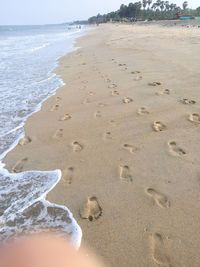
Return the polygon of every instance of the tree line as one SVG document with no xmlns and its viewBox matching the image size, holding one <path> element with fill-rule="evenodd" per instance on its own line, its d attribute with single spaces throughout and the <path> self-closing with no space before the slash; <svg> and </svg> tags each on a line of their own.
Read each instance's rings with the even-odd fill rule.
<svg viewBox="0 0 200 267">
<path fill-rule="evenodd" d="M 200 16 L 200 6 L 196 9 L 188 9 L 188 2 L 184 1 L 181 7 L 168 1 L 156 0 L 157 1 L 149 0 L 144 0 L 133 3 L 129 3 L 129 5 L 121 5 L 119 10 L 111 12 L 107 14 L 94 16 L 88 19 L 88 23 L 104 23 L 110 21 L 126 21 L 149 20 L 154 20 L 175 19 L 181 14 L 189 15 L 194 16 Z"/>
</svg>

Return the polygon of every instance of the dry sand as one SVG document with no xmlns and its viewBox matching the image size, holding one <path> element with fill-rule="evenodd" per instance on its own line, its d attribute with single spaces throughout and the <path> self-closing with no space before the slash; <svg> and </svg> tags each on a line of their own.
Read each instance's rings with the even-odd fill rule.
<svg viewBox="0 0 200 267">
<path fill-rule="evenodd" d="M 104 25 L 97 28 L 78 41 L 80 49 L 62 58 L 58 72 L 66 83 L 54 96 L 44 103 L 42 110 L 28 119 L 25 128 L 26 135 L 29 137 L 8 154 L 5 160 L 7 167 L 16 171 L 33 170 L 31 169 L 46 170 L 61 169 L 63 173 L 62 180 L 47 198 L 54 202 L 66 205 L 73 213 L 83 231 L 83 241 L 95 250 L 108 266 L 119 267 L 184 266 L 200 267 L 200 114 L 200 29 L 171 27 L 118 25 Z"/>
</svg>

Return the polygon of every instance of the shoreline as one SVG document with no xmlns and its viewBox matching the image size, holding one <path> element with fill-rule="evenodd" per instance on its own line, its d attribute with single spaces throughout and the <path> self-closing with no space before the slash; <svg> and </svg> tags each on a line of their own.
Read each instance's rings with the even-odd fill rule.
<svg viewBox="0 0 200 267">
<path fill-rule="evenodd" d="M 155 26 L 103 25 L 78 40 L 80 49 L 61 58 L 57 74 L 63 77 L 65 85 L 61 88 L 43 104 L 41 110 L 30 117 L 25 126 L 26 135 L 31 137 L 32 142 L 24 146 L 18 146 L 8 154 L 5 161 L 10 171 L 15 164 L 25 156 L 29 159 L 22 167 L 23 171 L 32 169 L 46 170 L 61 169 L 63 174 L 60 182 L 48 196 L 48 200 L 69 208 L 83 231 L 83 245 L 85 241 L 103 260 L 109 266 L 133 266 L 154 266 L 158 261 L 161 265 L 178 264 L 197 266 L 199 260 L 198 251 L 188 243 L 191 239 L 197 248 L 200 241 L 194 233 L 199 227 L 197 215 L 198 206 L 198 191 L 196 183 L 198 170 L 198 152 L 194 144 L 198 142 L 198 124 L 187 120 L 191 113 L 198 113 L 200 99 L 198 95 L 199 73 L 198 65 L 199 33 L 185 29 L 168 29 Z M 195 105 L 184 105 L 179 102 L 186 98 L 196 101 Z M 176 146 L 176 140 L 181 146 L 180 150 Z M 190 260 L 190 252 L 196 256 Z M 95 213 L 90 207 L 95 204 Z M 191 185 L 186 177 L 192 178 Z M 194 234 L 189 230 L 192 224 Z M 85 205 L 86 197 L 91 197 Z M 155 121 L 162 122 L 152 126 Z M 176 155 L 177 151 L 185 153 Z M 88 220 L 80 218 L 88 216 Z M 194 143 L 191 145 L 191 136 Z"/>
</svg>

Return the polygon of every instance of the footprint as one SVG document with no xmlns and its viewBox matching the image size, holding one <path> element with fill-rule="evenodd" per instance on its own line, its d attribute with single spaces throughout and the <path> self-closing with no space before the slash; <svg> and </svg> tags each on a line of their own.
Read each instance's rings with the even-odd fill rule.
<svg viewBox="0 0 200 267">
<path fill-rule="evenodd" d="M 73 177 L 74 173 L 74 167 L 70 167 L 68 168 L 63 170 L 62 174 L 62 178 L 67 184 L 71 184 L 72 182 Z"/>
<path fill-rule="evenodd" d="M 111 95 L 114 96 L 120 95 L 118 94 L 120 93 L 116 90 L 112 90 L 114 91 L 111 91 Z"/>
<path fill-rule="evenodd" d="M 85 104 L 91 103 L 91 100 L 89 98 L 85 98 L 87 99 L 84 99 L 82 103 Z"/>
<path fill-rule="evenodd" d="M 24 158 L 16 163 L 12 168 L 12 170 L 14 173 L 18 173 L 22 172 L 24 165 L 28 160 L 27 156 L 26 158 Z"/>
<path fill-rule="evenodd" d="M 90 91 L 89 94 L 91 96 L 95 95 L 94 94 L 94 92 Z"/>
<path fill-rule="evenodd" d="M 162 95 L 167 94 L 165 95 L 170 95 L 170 90 L 168 89 L 163 90 L 165 91 L 156 92 L 155 94 L 159 96 L 160 95 Z"/>
<path fill-rule="evenodd" d="M 172 267 L 169 256 L 168 256 L 166 251 L 164 242 L 162 237 L 161 234 L 157 233 L 153 233 L 151 236 L 152 253 L 152 257 L 155 262 L 160 266 L 163 266 Z"/>
<path fill-rule="evenodd" d="M 196 104 L 196 101 L 185 98 L 183 99 L 181 99 L 180 102 L 187 105 L 188 104 L 193 105 L 191 104 Z"/>
<path fill-rule="evenodd" d="M 76 152 L 81 152 L 79 151 L 83 150 L 83 144 L 82 146 L 79 142 L 75 141 L 72 143 L 73 151 Z"/>
<path fill-rule="evenodd" d="M 102 111 L 99 111 L 95 112 L 94 116 L 97 118 L 98 118 L 102 117 L 101 112 Z"/>
<path fill-rule="evenodd" d="M 189 120 L 195 123 L 200 123 L 200 114 L 196 113 L 194 113 L 189 116 Z"/>
<path fill-rule="evenodd" d="M 59 104 L 55 104 L 57 105 L 52 106 L 51 111 L 57 111 L 59 109 L 60 105 Z"/>
<path fill-rule="evenodd" d="M 138 71 L 132 71 L 131 74 L 140 74 L 142 72 Z"/>
<path fill-rule="evenodd" d="M 19 145 L 23 146 L 26 145 L 32 141 L 32 139 L 28 136 L 23 137 L 19 142 Z"/>
<path fill-rule="evenodd" d="M 120 177 L 121 181 L 132 182 L 133 180 L 132 174 L 131 174 L 129 166 L 125 165 L 124 166 L 120 166 Z"/>
<path fill-rule="evenodd" d="M 61 97 L 56 97 L 56 101 L 58 104 L 61 100 Z"/>
<path fill-rule="evenodd" d="M 58 139 L 63 137 L 63 129 L 59 129 L 55 132 L 54 137 L 54 138 Z"/>
<path fill-rule="evenodd" d="M 149 114 L 149 111 L 144 107 L 142 107 L 138 109 L 137 112 L 139 115 Z"/>
<path fill-rule="evenodd" d="M 132 145 L 129 144 L 125 144 L 124 143 L 123 148 L 127 150 L 131 153 L 133 153 L 137 151 L 138 149 L 138 148 Z"/>
<path fill-rule="evenodd" d="M 159 192 L 152 188 L 148 188 L 146 191 L 146 193 L 152 197 L 156 203 L 156 204 L 162 208 L 169 208 L 170 206 L 170 202 L 168 198 L 163 194 Z"/>
<path fill-rule="evenodd" d="M 113 83 L 114 84 L 110 84 L 109 83 L 108 88 L 116 88 L 117 86 L 117 85 Z"/>
<path fill-rule="evenodd" d="M 120 63 L 120 64 L 117 65 L 120 66 L 126 66 L 125 62 L 124 64 Z"/>
<path fill-rule="evenodd" d="M 106 132 L 104 135 L 104 139 L 112 139 L 112 137 L 111 132 Z"/>
<path fill-rule="evenodd" d="M 167 143 L 169 144 L 168 145 L 171 153 L 172 154 L 176 156 L 181 156 L 186 154 L 186 153 L 183 149 L 179 147 L 175 141 L 171 141 Z"/>
<path fill-rule="evenodd" d="M 141 76 L 137 76 L 133 79 L 136 81 L 142 80 L 144 78 Z"/>
<path fill-rule="evenodd" d="M 161 82 L 152 82 L 147 84 L 150 86 L 160 86 L 161 84 Z"/>
<path fill-rule="evenodd" d="M 99 108 L 100 107 L 104 107 L 108 105 L 103 103 L 102 103 L 98 103 Z"/>
<path fill-rule="evenodd" d="M 59 121 L 64 121 L 68 120 L 72 118 L 70 114 L 66 113 L 64 116 L 60 117 Z"/>
<path fill-rule="evenodd" d="M 83 206 L 80 210 L 79 213 L 81 218 L 84 219 L 88 219 L 90 221 L 97 220 L 102 214 L 102 209 L 96 196 L 91 196 L 93 197 L 88 197 L 86 202 L 85 202 Z"/>
<path fill-rule="evenodd" d="M 123 100 L 123 103 L 127 104 L 133 102 L 133 99 L 129 97 L 125 97 Z"/>
<path fill-rule="evenodd" d="M 165 125 L 161 122 L 159 121 L 155 121 L 152 126 L 155 132 L 156 130 L 156 132 L 165 131 L 167 129 L 166 125 Z"/>
</svg>

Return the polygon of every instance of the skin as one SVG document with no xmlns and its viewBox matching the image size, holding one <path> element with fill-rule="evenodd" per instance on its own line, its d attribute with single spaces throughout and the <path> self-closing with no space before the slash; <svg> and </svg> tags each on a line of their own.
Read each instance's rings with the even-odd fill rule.
<svg viewBox="0 0 200 267">
<path fill-rule="evenodd" d="M 77 250 L 65 239 L 51 235 L 30 235 L 32 236 L 27 236 L 22 239 L 21 238 L 15 241 L 10 241 L 9 243 L 0 246 L 0 267 L 64 267 L 103 267 L 89 251 L 89 253 L 82 249 Z"/>
</svg>

